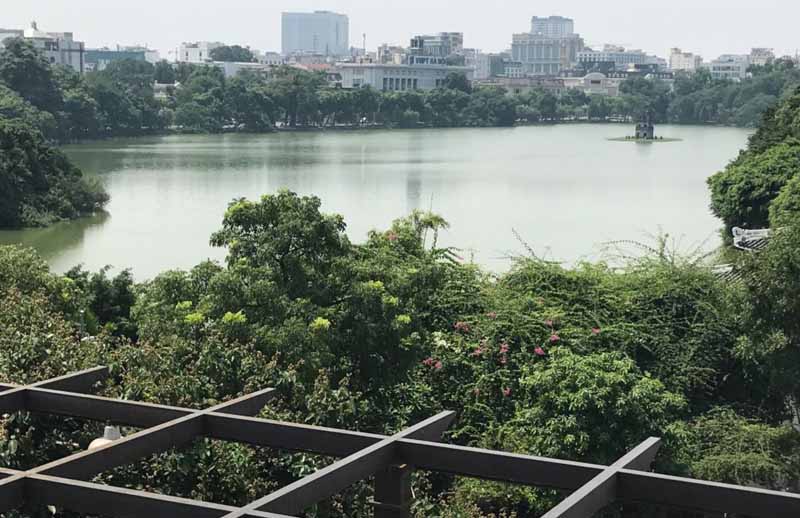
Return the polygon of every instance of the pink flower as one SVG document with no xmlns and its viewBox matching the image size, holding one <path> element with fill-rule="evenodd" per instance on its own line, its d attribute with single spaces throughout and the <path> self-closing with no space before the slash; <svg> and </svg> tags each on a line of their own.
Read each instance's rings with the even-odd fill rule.
<svg viewBox="0 0 800 518">
<path fill-rule="evenodd" d="M 497 313 L 493 311 L 487 313 L 486 316 L 491 319 L 496 319 L 497 317 Z"/>
<path fill-rule="evenodd" d="M 553 327 L 553 323 L 554 324 L 552 320 L 549 319 L 544 321 L 544 324 L 549 327 Z"/>
<path fill-rule="evenodd" d="M 537 347 L 534 349 L 534 353 L 538 356 L 545 356 L 546 354 L 545 350 L 541 347 Z"/>
<path fill-rule="evenodd" d="M 599 335 L 601 333 L 601 329 L 596 327 L 594 328 L 592 328 L 591 332 L 595 335 Z"/>
<path fill-rule="evenodd" d="M 551 343 L 555 343 L 560 341 L 560 338 L 558 334 L 552 334 L 549 340 L 550 340 Z"/>
<path fill-rule="evenodd" d="M 500 347 L 500 353 L 503 354 L 508 353 L 509 349 L 509 344 L 505 342 L 503 342 Z"/>
<path fill-rule="evenodd" d="M 454 324 L 454 329 L 459 332 L 463 333 L 467 333 L 469 332 L 471 328 L 470 326 L 467 322 L 459 321 Z"/>
<path fill-rule="evenodd" d="M 434 365 L 435 370 L 441 370 L 443 367 L 443 365 L 441 361 L 437 361 Z"/>
<path fill-rule="evenodd" d="M 433 366 L 434 362 L 434 359 L 432 358 L 428 358 L 424 360 L 423 360 L 422 364 L 426 366 Z"/>
<path fill-rule="evenodd" d="M 484 352 L 483 348 L 479 347 L 478 346 L 471 354 L 471 356 L 476 357 L 482 356 L 482 355 Z"/>
<path fill-rule="evenodd" d="M 398 240 L 398 236 L 395 232 L 391 231 L 387 234 L 387 238 L 390 242 L 394 242 Z"/>
<path fill-rule="evenodd" d="M 511 389 L 509 388 L 504 388 L 503 390 L 503 394 L 505 397 L 509 397 L 511 394 Z"/>
</svg>

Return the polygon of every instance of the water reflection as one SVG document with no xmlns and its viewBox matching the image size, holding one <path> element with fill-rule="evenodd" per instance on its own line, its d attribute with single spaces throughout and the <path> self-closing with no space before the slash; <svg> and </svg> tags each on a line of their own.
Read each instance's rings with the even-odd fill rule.
<svg viewBox="0 0 800 518">
<path fill-rule="evenodd" d="M 618 125 L 593 124 L 494 129 L 282 133 L 266 135 L 171 136 L 101 142 L 65 148 L 67 152 L 87 173 L 102 178 L 112 197 L 106 216 L 16 233 L 0 233 L 0 243 L 20 242 L 38 248 L 58 272 L 82 262 L 94 270 L 107 264 L 133 268 L 136 278 L 148 278 L 167 268 L 187 268 L 206 258 L 222 259 L 225 251 L 209 247 L 209 235 L 218 228 L 229 201 L 241 197 L 254 198 L 284 188 L 321 197 L 324 210 L 344 215 L 351 239 L 359 243 L 370 229 L 386 228 L 392 221 L 416 209 L 437 211 L 451 223 L 451 229 L 442 235 L 440 243 L 476 251 L 476 260 L 495 270 L 506 269 L 508 252 L 522 252 L 512 227 L 537 251 L 552 250 L 551 258 L 570 261 L 593 256 L 596 244 L 615 239 L 638 239 L 661 228 L 675 236 L 686 235 L 686 243 L 698 243 L 715 234 L 720 224 L 709 212 L 705 179 L 730 161 L 746 142 L 747 131 L 726 128 L 660 127 L 661 134 L 682 138 L 681 142 L 644 146 L 606 141 L 624 130 Z"/>
<path fill-rule="evenodd" d="M 87 232 L 96 231 L 110 220 L 110 214 L 106 212 L 99 212 L 94 215 L 85 217 L 69 222 L 61 222 L 46 228 L 39 228 L 15 231 L 0 231 L 0 244 L 4 245 L 15 244 L 35 248 L 44 259 L 50 262 L 57 261 L 62 255 L 72 255 L 81 249 Z"/>
</svg>

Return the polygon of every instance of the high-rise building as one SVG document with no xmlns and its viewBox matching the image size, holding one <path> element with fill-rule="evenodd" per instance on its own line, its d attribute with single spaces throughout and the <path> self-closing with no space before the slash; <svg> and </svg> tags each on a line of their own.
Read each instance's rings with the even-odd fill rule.
<svg viewBox="0 0 800 518">
<path fill-rule="evenodd" d="M 584 51 L 584 42 L 580 35 L 574 32 L 574 23 L 571 19 L 555 16 L 547 18 L 534 17 L 532 21 L 532 32 L 513 35 L 511 61 L 522 62 L 525 75 L 546 76 L 556 76 L 561 70 L 571 68 L 577 61 L 579 51 Z"/>
<path fill-rule="evenodd" d="M 674 72 L 678 71 L 693 72 L 699 69 L 702 65 L 703 60 L 701 56 L 688 52 L 684 52 L 679 48 L 672 48 L 670 55 L 670 69 Z"/>
<path fill-rule="evenodd" d="M 541 17 L 533 16 L 531 22 L 531 34 L 539 36 L 544 36 L 550 38 L 560 38 L 570 36 L 574 34 L 574 22 L 572 19 L 559 16 Z"/>
<path fill-rule="evenodd" d="M 39 30 L 36 22 L 32 22 L 30 28 L 23 30 L 13 30 L 0 29 L 0 49 L 3 45 L 3 41 L 9 38 L 21 37 L 31 42 L 44 56 L 52 64 L 67 66 L 79 73 L 83 73 L 85 65 L 85 47 L 83 42 L 74 40 L 72 32 L 46 32 Z"/>
<path fill-rule="evenodd" d="M 316 11 L 312 13 L 282 13 L 282 51 L 283 55 L 302 54 L 318 54 L 330 56 L 346 56 L 350 55 L 349 30 L 349 18 L 345 15 L 324 11 Z"/>
</svg>

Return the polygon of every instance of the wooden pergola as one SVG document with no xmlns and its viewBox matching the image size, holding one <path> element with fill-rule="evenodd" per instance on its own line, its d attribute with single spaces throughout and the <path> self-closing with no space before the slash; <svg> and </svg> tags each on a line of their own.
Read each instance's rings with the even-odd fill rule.
<svg viewBox="0 0 800 518">
<path fill-rule="evenodd" d="M 108 376 L 108 368 L 100 367 L 24 386 L 0 385 L 0 409 L 4 414 L 20 411 L 60 415 L 140 428 L 144 430 L 94 449 L 80 452 L 26 471 L 0 469 L 0 514 L 31 504 L 51 505 L 78 512 L 112 517 L 175 518 L 234 518 L 241 517 L 286 518 L 297 516 L 359 481 L 374 477 L 375 491 L 374 514 L 376 518 L 406 518 L 411 510 L 410 472 L 414 469 L 555 489 L 570 493 L 563 501 L 546 514 L 545 518 L 587 518 L 614 502 L 643 502 L 668 507 L 770 518 L 796 518 L 800 516 L 800 495 L 669 476 L 648 471 L 661 442 L 655 437 L 645 441 L 610 466 L 523 455 L 438 443 L 455 414 L 446 411 L 391 436 L 365 433 L 254 418 L 275 393 L 270 388 L 203 410 L 198 410 L 108 398 L 87 394 Z M 341 459 L 244 507 L 234 507 L 88 482 L 96 475 L 156 453 L 188 444 L 200 436 L 292 451 L 309 452 Z"/>
</svg>

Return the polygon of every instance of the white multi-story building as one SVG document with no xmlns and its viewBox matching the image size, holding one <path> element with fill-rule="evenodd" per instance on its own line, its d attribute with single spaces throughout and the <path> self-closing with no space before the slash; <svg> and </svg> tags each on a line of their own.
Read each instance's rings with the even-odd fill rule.
<svg viewBox="0 0 800 518">
<path fill-rule="evenodd" d="M 720 80 L 729 80 L 739 82 L 747 77 L 747 71 L 750 65 L 750 55 L 735 55 L 729 54 L 727 55 L 722 55 L 704 66 L 708 69 L 713 79 Z"/>
<path fill-rule="evenodd" d="M 674 72 L 680 71 L 693 72 L 697 70 L 702 66 L 703 60 L 701 56 L 689 52 L 685 52 L 678 48 L 671 48 L 669 68 Z"/>
<path fill-rule="evenodd" d="M 750 55 L 750 64 L 754 66 L 764 66 L 774 61 L 775 59 L 774 49 L 768 48 L 752 48 Z"/>
<path fill-rule="evenodd" d="M 85 68 L 85 47 L 83 42 L 74 40 L 72 32 L 45 32 L 39 30 L 36 22 L 32 22 L 30 28 L 24 30 L 6 29 L 0 29 L 0 47 L 4 46 L 3 41 L 9 38 L 16 38 L 21 37 L 29 41 L 41 52 L 50 63 L 69 67 L 79 73 L 83 73 Z"/>
<path fill-rule="evenodd" d="M 349 18 L 345 15 L 324 11 L 316 11 L 312 13 L 295 13 L 285 12 L 282 16 L 282 54 L 287 55 L 307 53 L 331 56 L 349 56 L 350 52 L 349 33 Z"/>
<path fill-rule="evenodd" d="M 464 74 L 468 80 L 472 79 L 472 69 L 467 67 L 457 67 L 435 64 L 401 64 L 355 63 L 338 63 L 334 70 L 341 75 L 342 87 L 348 89 L 369 86 L 375 89 L 384 91 L 431 90 L 443 86 L 448 75 L 453 72 Z"/>
<path fill-rule="evenodd" d="M 191 43 L 183 42 L 180 46 L 177 62 L 192 63 L 198 64 L 210 62 L 212 59 L 210 55 L 213 49 L 224 46 L 224 44 L 220 42 L 199 41 Z"/>
<path fill-rule="evenodd" d="M 563 38 L 574 34 L 574 22 L 572 19 L 559 16 L 541 17 L 533 16 L 531 22 L 531 34 L 538 36 L 543 36 L 549 38 Z"/>
<path fill-rule="evenodd" d="M 614 63 L 616 70 L 625 70 L 632 65 L 638 65 L 647 64 L 649 56 L 640 50 L 628 50 L 621 48 L 606 46 L 602 51 L 590 50 L 585 50 L 577 52 L 577 59 L 578 63 L 592 63 L 596 62 L 609 63 Z"/>
<path fill-rule="evenodd" d="M 423 35 L 414 37 L 411 41 L 410 49 L 409 50 L 411 54 L 439 57 L 445 58 L 452 55 L 461 55 L 463 51 L 464 34 L 457 32 L 443 32 L 433 35 Z"/>
<path fill-rule="evenodd" d="M 280 53 L 276 52 L 266 52 L 260 53 L 260 52 L 256 54 L 257 60 L 259 63 L 274 66 L 278 66 L 282 65 L 286 62 L 283 57 Z"/>
<path fill-rule="evenodd" d="M 547 18 L 532 17 L 531 32 L 514 34 L 512 39 L 511 60 L 523 63 L 525 75 L 548 76 L 556 76 L 562 70 L 570 68 L 577 62 L 577 56 L 579 52 L 584 50 L 584 40 L 574 32 L 574 23 L 571 19 L 555 16 Z"/>
</svg>

